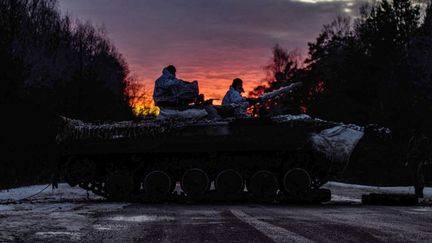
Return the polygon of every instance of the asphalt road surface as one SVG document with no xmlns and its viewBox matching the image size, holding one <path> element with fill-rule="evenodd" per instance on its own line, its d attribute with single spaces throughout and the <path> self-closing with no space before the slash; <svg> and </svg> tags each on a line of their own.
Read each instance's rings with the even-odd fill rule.
<svg viewBox="0 0 432 243">
<path fill-rule="evenodd" d="M 285 205 L 277 204 L 269 205 L 247 204 L 145 204 L 111 203 L 92 195 L 88 199 L 85 191 L 70 188 L 62 184 L 59 190 L 48 190 L 28 200 L 17 201 L 22 198 L 40 190 L 44 186 L 34 186 L 0 193 L 0 242 L 432 242 L 432 226 L 431 187 L 426 194 L 427 198 L 418 206 L 374 206 L 362 205 L 359 199 L 362 193 L 382 191 L 386 189 L 369 187 L 353 186 L 334 183 L 327 186 L 333 190 L 332 202 L 322 205 Z M 405 188 L 395 188 L 387 190 L 394 190 L 398 192 Z"/>
</svg>

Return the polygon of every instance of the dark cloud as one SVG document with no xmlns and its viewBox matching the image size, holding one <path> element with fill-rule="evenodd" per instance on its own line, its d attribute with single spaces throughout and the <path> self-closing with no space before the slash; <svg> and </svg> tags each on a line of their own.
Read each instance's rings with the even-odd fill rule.
<svg viewBox="0 0 432 243">
<path fill-rule="evenodd" d="M 313 41 L 321 29 L 323 24 L 329 23 L 336 15 L 355 15 L 360 5 L 364 4 L 366 0 L 222 0 L 215 1 L 195 0 L 166 0 L 162 1 L 124 0 L 60 0 L 60 8 L 76 17 L 90 20 L 96 24 L 105 26 L 111 39 L 126 58 L 132 70 L 150 86 L 155 78 L 159 75 L 162 67 L 168 64 L 178 65 L 179 73 L 185 79 L 200 79 L 203 90 L 223 95 L 224 91 L 215 92 L 215 89 L 226 89 L 233 77 L 242 76 L 249 79 L 249 88 L 257 84 L 263 76 L 262 67 L 271 55 L 271 48 L 276 42 L 289 49 L 298 49 L 304 52 L 309 41 Z"/>
</svg>

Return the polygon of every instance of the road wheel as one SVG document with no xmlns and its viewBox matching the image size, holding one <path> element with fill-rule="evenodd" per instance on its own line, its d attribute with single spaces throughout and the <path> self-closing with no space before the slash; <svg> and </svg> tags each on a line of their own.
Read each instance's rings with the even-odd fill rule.
<svg viewBox="0 0 432 243">
<path fill-rule="evenodd" d="M 133 177 L 130 172 L 126 171 L 115 171 L 109 175 L 106 184 L 106 190 L 110 198 L 116 200 L 128 200 L 129 197 L 133 194 L 134 188 L 134 181 Z"/>
<path fill-rule="evenodd" d="M 215 187 L 218 192 L 227 195 L 239 194 L 239 193 L 243 192 L 244 188 L 244 182 L 243 178 L 240 173 L 232 169 L 228 169 L 221 171 L 217 176 L 215 182 Z"/>
<path fill-rule="evenodd" d="M 278 186 L 277 179 L 271 171 L 261 170 L 252 175 L 249 181 L 248 186 L 248 190 L 251 194 L 254 199 L 259 202 L 273 202 L 277 194 Z"/>
<path fill-rule="evenodd" d="M 285 173 L 282 183 L 284 190 L 288 193 L 294 195 L 299 195 L 306 192 L 310 189 L 311 185 L 311 179 L 309 174 L 306 170 L 299 168 L 294 168 Z"/>
<path fill-rule="evenodd" d="M 198 168 L 194 168 L 188 170 L 184 173 L 180 182 L 182 190 L 189 196 L 199 196 L 204 194 L 209 190 L 210 186 L 210 180 L 206 172 Z"/>
<path fill-rule="evenodd" d="M 144 179 L 143 184 L 144 191 L 147 195 L 155 197 L 163 197 L 167 196 L 172 192 L 173 188 L 172 184 L 173 184 L 171 177 L 165 172 L 160 170 L 154 170 L 147 174 Z"/>
</svg>

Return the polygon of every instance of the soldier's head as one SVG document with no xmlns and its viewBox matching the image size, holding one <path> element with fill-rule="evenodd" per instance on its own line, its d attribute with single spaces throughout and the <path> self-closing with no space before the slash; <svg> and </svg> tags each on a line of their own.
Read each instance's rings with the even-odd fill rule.
<svg viewBox="0 0 432 243">
<path fill-rule="evenodd" d="M 235 89 L 236 90 L 241 93 L 244 92 L 243 85 L 243 81 L 239 78 L 235 78 L 232 83 L 231 87 Z"/>
<path fill-rule="evenodd" d="M 277 72 L 275 75 L 275 80 L 279 82 L 283 81 L 284 80 L 284 76 L 285 76 L 283 72 Z"/>
<path fill-rule="evenodd" d="M 166 67 L 166 70 L 170 72 L 171 74 L 175 76 L 176 74 L 176 69 L 174 65 L 170 65 Z"/>
</svg>

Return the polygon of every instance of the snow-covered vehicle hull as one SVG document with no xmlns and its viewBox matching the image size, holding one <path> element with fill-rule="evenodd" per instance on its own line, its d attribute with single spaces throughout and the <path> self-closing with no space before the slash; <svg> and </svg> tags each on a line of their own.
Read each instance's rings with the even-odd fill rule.
<svg viewBox="0 0 432 243">
<path fill-rule="evenodd" d="M 305 115 L 293 116 L 288 115 L 264 119 L 183 120 L 171 119 L 147 119 L 136 122 L 131 121 L 117 123 L 91 124 L 63 117 L 63 126 L 57 137 L 62 154 L 59 164 L 59 172 L 71 186 L 78 185 L 105 197 L 118 200 L 162 201 L 182 198 L 186 200 L 201 200 L 211 198 L 215 200 L 229 200 L 248 198 L 262 202 L 269 202 L 286 198 L 299 200 L 314 198 L 310 195 L 321 195 L 321 201 L 329 200 L 329 193 L 322 198 L 323 193 L 318 189 L 330 179 L 341 173 L 346 166 L 352 153 L 366 132 L 359 126 L 345 125 L 311 118 Z M 175 190 L 178 183 L 182 192 Z"/>
</svg>

